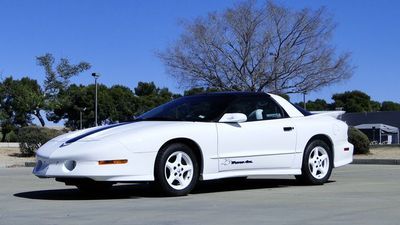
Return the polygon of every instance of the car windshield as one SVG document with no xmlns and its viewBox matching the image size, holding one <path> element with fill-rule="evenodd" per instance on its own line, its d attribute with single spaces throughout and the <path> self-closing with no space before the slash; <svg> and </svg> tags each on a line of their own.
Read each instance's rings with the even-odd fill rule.
<svg viewBox="0 0 400 225">
<path fill-rule="evenodd" d="M 143 120 L 166 121 L 193 121 L 210 122 L 214 122 L 218 120 L 222 115 L 227 107 L 235 98 L 235 96 L 227 95 L 200 95 L 196 96 L 189 96 L 180 98 L 167 103 L 153 109 L 139 116 L 136 120 Z"/>
</svg>

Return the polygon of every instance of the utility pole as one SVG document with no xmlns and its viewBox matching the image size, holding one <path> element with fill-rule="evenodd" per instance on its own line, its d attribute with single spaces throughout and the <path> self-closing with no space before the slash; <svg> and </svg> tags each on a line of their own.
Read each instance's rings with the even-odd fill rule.
<svg viewBox="0 0 400 225">
<path fill-rule="evenodd" d="M 82 130 L 82 112 L 80 109 L 80 130 Z"/>
<path fill-rule="evenodd" d="M 80 109 L 80 130 L 82 130 L 82 115 L 83 113 L 82 112 L 86 111 L 86 107 L 82 109 Z"/>
<path fill-rule="evenodd" d="M 97 73 L 92 73 L 93 78 L 94 76 L 95 82 L 95 126 L 98 126 L 97 118 L 98 116 L 98 98 L 97 95 L 98 97 L 97 85 L 98 87 L 97 83 L 97 79 L 101 76 Z"/>
<path fill-rule="evenodd" d="M 306 97 L 306 92 L 303 92 L 303 107 L 306 111 L 307 110 L 306 107 L 306 99 L 305 101 Z"/>
</svg>

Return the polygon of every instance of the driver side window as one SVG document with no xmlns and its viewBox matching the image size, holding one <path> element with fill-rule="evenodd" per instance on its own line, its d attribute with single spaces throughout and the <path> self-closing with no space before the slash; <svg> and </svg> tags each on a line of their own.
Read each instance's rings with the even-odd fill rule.
<svg viewBox="0 0 400 225">
<path fill-rule="evenodd" d="M 227 113 L 244 113 L 247 117 L 247 121 L 269 120 L 283 118 L 284 114 L 280 106 L 272 100 L 270 98 L 261 96 L 260 97 L 250 96 L 241 97 L 232 103 L 228 108 Z"/>
</svg>

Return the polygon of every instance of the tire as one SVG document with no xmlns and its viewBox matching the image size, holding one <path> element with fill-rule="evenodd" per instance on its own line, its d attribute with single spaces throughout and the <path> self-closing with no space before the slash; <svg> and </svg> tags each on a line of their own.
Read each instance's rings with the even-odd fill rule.
<svg viewBox="0 0 400 225">
<path fill-rule="evenodd" d="M 333 165 L 333 158 L 332 151 L 328 144 L 321 140 L 315 140 L 308 144 L 305 150 L 303 158 L 302 167 L 302 174 L 296 176 L 296 179 L 303 183 L 313 185 L 321 185 L 328 181 L 332 171 Z"/>
<path fill-rule="evenodd" d="M 81 192 L 87 194 L 94 194 L 106 192 L 110 190 L 113 185 L 113 183 L 103 182 L 98 182 L 92 181 L 94 182 L 86 182 L 78 184 L 76 184 L 76 186 L 79 190 Z"/>
<path fill-rule="evenodd" d="M 169 145 L 160 151 L 156 159 L 155 166 L 155 181 L 156 187 L 166 195 L 169 196 L 180 196 L 187 195 L 195 186 L 198 180 L 199 176 L 199 168 L 197 160 L 191 148 L 183 144 L 177 143 Z"/>
</svg>

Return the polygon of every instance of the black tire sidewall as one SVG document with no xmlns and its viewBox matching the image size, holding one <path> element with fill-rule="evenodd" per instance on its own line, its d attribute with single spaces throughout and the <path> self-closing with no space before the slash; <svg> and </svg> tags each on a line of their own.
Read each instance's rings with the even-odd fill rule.
<svg viewBox="0 0 400 225">
<path fill-rule="evenodd" d="M 191 148 L 186 145 L 178 143 L 173 144 L 169 145 L 162 149 L 158 154 L 155 163 L 155 172 L 154 174 L 155 178 L 155 182 L 157 186 L 162 192 L 168 196 L 178 196 L 187 195 L 195 186 L 197 182 L 199 175 L 199 168 L 197 160 Z M 190 158 L 193 164 L 193 172 L 192 179 L 189 185 L 185 188 L 181 190 L 177 190 L 170 186 L 167 181 L 165 177 L 165 165 L 169 156 L 177 151 L 181 151 L 186 153 Z"/>
<path fill-rule="evenodd" d="M 302 168 L 302 173 L 301 177 L 303 181 L 307 183 L 316 185 L 320 185 L 326 182 L 327 182 L 330 177 L 333 167 L 333 156 L 332 151 L 328 144 L 327 144 L 323 141 L 319 140 L 315 140 L 310 143 L 306 147 L 303 159 Z M 319 146 L 323 148 L 327 151 L 329 159 L 329 166 L 327 174 L 322 178 L 320 179 L 314 177 L 311 173 L 308 163 L 311 152 L 314 148 Z"/>
</svg>

